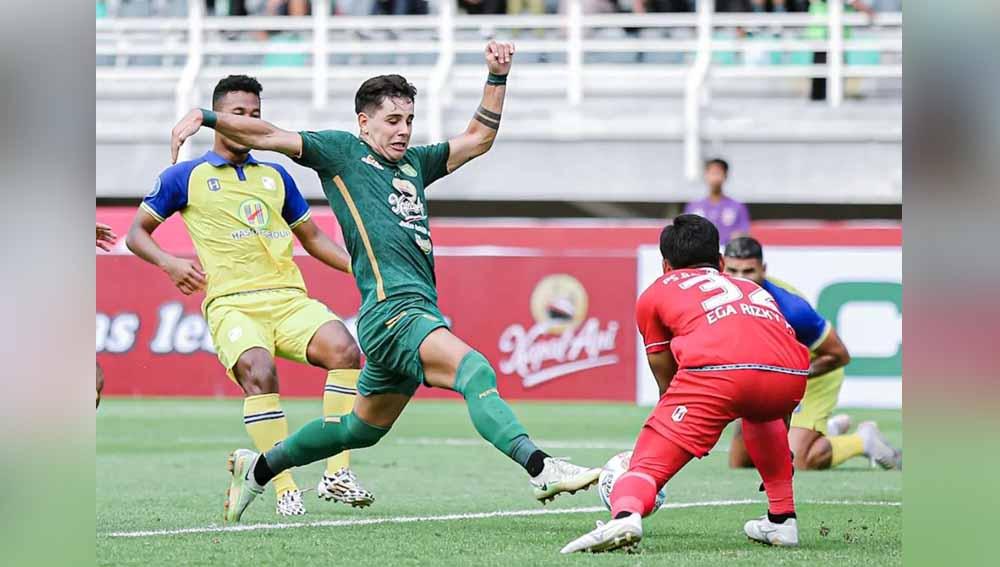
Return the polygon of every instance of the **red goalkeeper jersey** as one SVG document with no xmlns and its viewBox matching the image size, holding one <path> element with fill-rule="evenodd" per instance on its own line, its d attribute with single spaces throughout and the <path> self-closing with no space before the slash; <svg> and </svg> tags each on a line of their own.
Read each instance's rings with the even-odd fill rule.
<svg viewBox="0 0 1000 567">
<path fill-rule="evenodd" d="M 640 297 L 637 306 L 636 319 L 648 354 L 671 349 L 680 370 L 696 371 L 763 370 L 804 375 L 808 374 L 809 356 L 807 348 L 797 341 L 794 331 L 782 315 L 770 293 L 751 281 L 726 275 L 711 268 L 672 270 L 649 286 Z"/>
</svg>

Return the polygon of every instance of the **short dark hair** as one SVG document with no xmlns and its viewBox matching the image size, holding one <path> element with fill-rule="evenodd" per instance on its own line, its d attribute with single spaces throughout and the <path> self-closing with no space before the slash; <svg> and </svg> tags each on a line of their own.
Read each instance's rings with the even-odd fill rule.
<svg viewBox="0 0 1000 567">
<path fill-rule="evenodd" d="M 403 77 L 396 74 L 375 76 L 365 81 L 359 88 L 355 97 L 355 111 L 358 115 L 363 112 L 369 114 L 379 107 L 386 98 L 403 98 L 414 101 L 417 93 L 416 88 Z"/>
<path fill-rule="evenodd" d="M 705 170 L 706 170 L 713 165 L 717 165 L 723 169 L 724 173 L 728 176 L 729 166 L 728 162 L 721 158 L 713 158 L 706 161 L 704 166 Z"/>
<path fill-rule="evenodd" d="M 259 98 L 262 91 L 262 86 L 255 78 L 245 75 L 229 75 L 218 82 L 213 91 L 212 103 L 214 108 L 225 95 L 231 92 L 245 92 L 255 94 Z"/>
<path fill-rule="evenodd" d="M 717 267 L 719 262 L 719 232 L 712 222 L 702 216 L 691 214 L 682 214 L 675 218 L 672 224 L 665 227 L 662 231 L 660 237 L 660 250 L 663 258 L 667 260 L 672 268 L 679 269 L 702 265 Z"/>
<path fill-rule="evenodd" d="M 763 260 L 763 251 L 760 242 L 753 238 L 748 236 L 742 236 L 733 239 L 726 245 L 723 256 L 736 259 L 752 259 Z"/>
</svg>

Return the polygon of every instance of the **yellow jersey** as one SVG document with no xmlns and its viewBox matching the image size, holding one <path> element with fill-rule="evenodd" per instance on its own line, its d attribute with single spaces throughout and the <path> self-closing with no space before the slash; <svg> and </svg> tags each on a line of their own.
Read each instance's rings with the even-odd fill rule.
<svg viewBox="0 0 1000 567">
<path fill-rule="evenodd" d="M 288 172 L 279 164 L 260 162 L 249 155 L 243 164 L 232 164 L 210 150 L 202 157 L 170 166 L 159 175 L 153 189 L 143 200 L 141 208 L 162 222 L 173 213 L 179 212 L 196 249 L 197 255 L 207 277 L 205 306 L 218 297 L 257 290 L 287 288 L 305 289 L 304 279 L 293 259 L 292 229 L 310 217 L 309 207 Z"/>
</svg>

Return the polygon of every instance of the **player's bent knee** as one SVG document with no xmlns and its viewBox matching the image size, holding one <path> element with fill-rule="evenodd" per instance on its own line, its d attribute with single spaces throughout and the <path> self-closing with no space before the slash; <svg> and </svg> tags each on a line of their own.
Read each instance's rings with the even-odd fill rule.
<svg viewBox="0 0 1000 567">
<path fill-rule="evenodd" d="M 276 368 L 273 360 L 266 350 L 256 348 L 247 351 L 242 354 L 233 370 L 235 377 L 247 396 L 275 393 L 278 393 L 278 382 Z"/>
<path fill-rule="evenodd" d="M 496 393 L 497 384 L 495 372 L 486 358 L 479 351 L 472 350 L 464 356 L 457 370 L 454 389 L 465 397 L 474 396 L 482 397 L 491 393 Z"/>
<path fill-rule="evenodd" d="M 361 367 L 361 352 L 357 343 L 343 324 L 338 322 L 328 323 L 328 328 L 322 330 L 323 336 L 321 340 L 310 343 L 307 354 L 307 358 L 316 365 L 322 366 L 328 370 L 343 369 L 357 369 Z"/>
<path fill-rule="evenodd" d="M 370 447 L 376 444 L 389 431 L 388 427 L 379 427 L 365 422 L 352 412 L 343 418 L 345 426 L 349 429 L 351 443 L 349 448 L 353 449 Z"/>
</svg>

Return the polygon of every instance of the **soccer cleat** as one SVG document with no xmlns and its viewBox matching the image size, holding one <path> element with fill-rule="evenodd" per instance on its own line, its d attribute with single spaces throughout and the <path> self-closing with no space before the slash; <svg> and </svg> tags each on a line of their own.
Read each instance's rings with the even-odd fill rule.
<svg viewBox="0 0 1000 567">
<path fill-rule="evenodd" d="M 859 424 L 856 433 L 862 437 L 864 445 L 864 452 L 869 458 L 873 466 L 877 465 L 886 470 L 902 470 L 902 452 L 888 444 L 880 432 L 876 423 L 872 421 L 867 421 Z"/>
<path fill-rule="evenodd" d="M 265 490 L 252 479 L 250 474 L 260 454 L 246 449 L 239 449 L 230 454 L 227 463 L 227 467 L 232 476 L 230 486 L 227 492 L 224 508 L 224 522 L 239 522 L 244 511 L 253 500 Z"/>
<path fill-rule="evenodd" d="M 787 547 L 793 547 L 798 546 L 798 540 L 797 519 L 789 518 L 780 524 L 771 522 L 766 514 L 760 518 L 746 522 L 744 526 L 744 531 L 747 537 L 755 541 L 768 545 Z"/>
<path fill-rule="evenodd" d="M 276 514 L 283 516 L 291 516 L 304 515 L 306 512 L 300 491 L 296 489 L 292 489 L 284 492 L 278 498 L 276 506 Z"/>
<path fill-rule="evenodd" d="M 849 415 L 845 414 L 837 414 L 830 418 L 827 423 L 827 436 L 836 436 L 845 434 L 849 431 L 851 424 L 851 419 Z"/>
<path fill-rule="evenodd" d="M 620 519 L 613 519 L 605 523 L 598 521 L 595 529 L 572 541 L 561 549 L 562 555 L 576 552 L 604 552 L 619 549 L 633 550 L 641 540 L 643 533 L 640 515 L 634 513 Z"/>
<path fill-rule="evenodd" d="M 376 501 L 372 493 L 360 485 L 354 472 L 348 468 L 341 468 L 332 475 L 324 474 L 317 487 L 317 492 L 319 497 L 327 500 L 331 500 L 351 505 L 353 507 L 366 507 Z"/>
<path fill-rule="evenodd" d="M 590 468 L 582 467 L 569 463 L 567 459 L 559 458 L 545 457 L 543 470 L 536 476 L 531 478 L 530 482 L 534 489 L 535 498 L 545 504 L 553 499 L 560 493 L 568 492 L 572 494 L 581 489 L 587 489 L 597 483 L 601 472 L 601 468 Z"/>
</svg>

